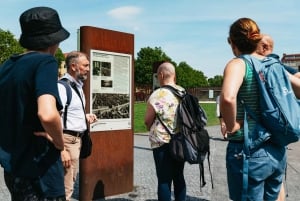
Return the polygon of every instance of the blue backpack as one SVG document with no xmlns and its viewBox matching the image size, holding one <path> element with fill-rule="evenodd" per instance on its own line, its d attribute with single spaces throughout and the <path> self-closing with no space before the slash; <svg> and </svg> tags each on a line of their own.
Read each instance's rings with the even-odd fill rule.
<svg viewBox="0 0 300 201">
<path fill-rule="evenodd" d="M 275 143 L 281 146 L 285 146 L 291 143 L 298 141 L 300 136 L 300 103 L 295 95 L 284 66 L 278 59 L 271 57 L 267 57 L 263 60 L 259 60 L 249 55 L 243 55 L 239 57 L 250 64 L 253 67 L 257 81 L 258 81 L 260 97 L 260 104 L 262 115 L 261 122 L 256 118 L 253 112 L 246 108 L 247 111 L 251 118 L 261 123 L 263 127 L 265 127 L 270 134 L 271 132 L 270 140 Z"/>
</svg>

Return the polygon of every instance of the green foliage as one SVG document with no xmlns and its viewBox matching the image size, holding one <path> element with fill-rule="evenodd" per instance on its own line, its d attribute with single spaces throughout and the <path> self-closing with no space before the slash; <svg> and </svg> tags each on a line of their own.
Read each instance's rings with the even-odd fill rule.
<svg viewBox="0 0 300 201">
<path fill-rule="evenodd" d="M 25 50 L 19 43 L 17 39 L 15 39 L 13 34 L 9 31 L 5 31 L 1 29 L 0 30 L 0 53 L 1 51 L 0 58 L 0 64 L 1 64 L 5 61 L 13 54 L 19 54 L 25 52 Z M 59 47 L 58 50 L 56 52 L 55 57 L 60 67 L 61 64 L 65 59 L 64 55 L 61 49 Z"/>
<path fill-rule="evenodd" d="M 18 40 L 14 38 L 14 36 L 11 32 L 0 29 L 0 53 L 1 51 L 0 58 L 0 64 L 1 64 L 6 60 L 13 54 L 16 54 L 23 53 L 25 49 L 19 44 Z"/>
<path fill-rule="evenodd" d="M 200 103 L 201 107 L 205 110 L 208 120 L 208 126 L 218 125 L 219 124 L 219 120 L 216 116 L 216 106 L 215 102 L 210 102 L 212 103 Z"/>
<path fill-rule="evenodd" d="M 61 49 L 59 48 L 58 48 L 55 54 L 55 57 L 58 63 L 58 66 L 61 66 L 62 61 L 65 61 L 65 57 Z"/>
<path fill-rule="evenodd" d="M 147 132 L 147 130 L 144 124 L 144 118 L 146 110 L 146 103 L 144 102 L 140 103 L 135 103 L 134 106 L 134 133 L 142 133 Z M 208 119 L 208 126 L 218 125 L 219 123 L 219 121 L 217 117 L 216 116 L 216 105 L 213 101 L 212 103 L 200 103 L 200 104 L 206 112 Z"/>
<path fill-rule="evenodd" d="M 214 87 L 221 87 L 222 85 L 223 80 L 223 76 L 219 75 L 215 75 L 217 76 L 214 76 L 214 78 L 209 78 L 208 80 L 209 86 Z"/>
<path fill-rule="evenodd" d="M 185 62 L 180 62 L 178 66 L 176 64 L 170 57 L 166 55 L 164 51 L 159 47 L 152 48 L 148 47 L 144 47 L 137 53 L 137 57 L 135 61 L 135 74 L 134 72 L 135 80 L 135 85 L 152 85 L 153 68 L 154 62 L 164 61 L 168 61 L 174 64 L 176 68 L 177 78 L 177 84 L 178 84 L 186 88 L 202 87 L 209 86 L 216 87 L 220 87 L 222 83 L 222 76 L 216 76 L 213 78 L 208 79 L 204 76 L 203 72 L 195 70 Z M 11 32 L 0 29 L 0 65 L 6 60 L 13 54 L 23 53 L 25 50 L 14 37 L 14 36 Z M 55 57 L 58 62 L 59 67 L 65 59 L 64 54 L 60 48 L 56 52 Z"/>
<path fill-rule="evenodd" d="M 203 72 L 195 70 L 185 62 L 181 62 L 176 68 L 177 85 L 178 84 L 182 86 L 182 87 L 187 88 L 201 87 L 208 86 L 208 83 L 206 78 L 203 73 Z"/>
<path fill-rule="evenodd" d="M 170 57 L 166 55 L 160 47 L 151 48 L 147 47 L 141 49 L 137 54 L 137 58 L 135 61 L 135 85 L 152 85 L 153 67 L 156 62 L 163 61 L 168 61 L 174 64 L 176 70 L 177 84 L 178 84 L 185 88 L 204 87 L 210 86 L 206 76 L 200 71 L 194 69 L 185 62 L 180 62 L 178 66 L 176 64 Z"/>
<path fill-rule="evenodd" d="M 156 62 L 161 61 L 171 61 L 170 57 L 169 57 L 162 51 L 160 47 L 151 48 L 149 47 L 144 47 L 146 48 L 141 48 L 141 50 L 137 53 L 137 57 L 135 61 L 135 84 L 138 85 L 152 85 L 153 68 L 153 64 Z"/>
</svg>

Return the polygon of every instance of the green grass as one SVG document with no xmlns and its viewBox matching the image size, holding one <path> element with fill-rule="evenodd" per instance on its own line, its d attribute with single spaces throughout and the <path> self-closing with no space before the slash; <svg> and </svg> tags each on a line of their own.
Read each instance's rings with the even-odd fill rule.
<svg viewBox="0 0 300 201">
<path fill-rule="evenodd" d="M 143 103 L 135 103 L 134 106 L 134 133 L 140 133 L 147 132 L 146 128 L 144 124 L 144 119 L 146 108 L 146 103 L 142 102 Z M 206 112 L 208 119 L 208 126 L 217 125 L 219 124 L 219 121 L 217 117 L 216 116 L 216 104 L 214 103 L 202 103 L 200 104 Z"/>
<path fill-rule="evenodd" d="M 200 103 L 201 106 L 205 111 L 207 115 L 208 120 L 207 125 L 208 126 L 218 125 L 219 124 L 219 120 L 216 116 L 216 104 L 214 103 Z"/>
<path fill-rule="evenodd" d="M 144 102 L 140 102 L 142 103 L 135 103 L 134 106 L 134 133 L 145 132 L 147 131 L 146 127 L 144 123 L 144 119 L 146 110 L 146 103 Z"/>
</svg>

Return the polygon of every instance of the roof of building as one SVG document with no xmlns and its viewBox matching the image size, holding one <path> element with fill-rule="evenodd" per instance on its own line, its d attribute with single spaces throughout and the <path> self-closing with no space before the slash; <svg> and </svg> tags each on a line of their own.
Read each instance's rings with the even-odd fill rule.
<svg viewBox="0 0 300 201">
<path fill-rule="evenodd" d="M 300 62 L 300 54 L 286 54 L 284 53 L 281 60 L 283 63 L 288 62 Z"/>
</svg>

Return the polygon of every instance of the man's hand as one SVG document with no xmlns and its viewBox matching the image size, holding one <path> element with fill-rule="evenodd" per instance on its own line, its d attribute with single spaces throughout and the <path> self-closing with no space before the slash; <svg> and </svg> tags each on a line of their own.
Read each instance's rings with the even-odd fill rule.
<svg viewBox="0 0 300 201">
<path fill-rule="evenodd" d="M 61 157 L 63 165 L 65 168 L 69 168 L 71 165 L 71 157 L 68 151 L 64 150 L 62 151 L 61 152 Z"/>
<path fill-rule="evenodd" d="M 89 124 L 96 122 L 97 120 L 97 116 L 94 114 L 86 114 L 86 116 L 88 123 L 91 123 Z"/>
</svg>

